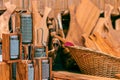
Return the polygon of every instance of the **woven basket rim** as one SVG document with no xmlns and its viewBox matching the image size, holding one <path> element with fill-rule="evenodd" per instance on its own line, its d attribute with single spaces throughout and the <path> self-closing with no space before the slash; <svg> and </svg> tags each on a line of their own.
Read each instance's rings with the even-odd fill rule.
<svg viewBox="0 0 120 80">
<path fill-rule="evenodd" d="M 90 54 L 95 53 L 100 54 L 106 56 L 116 59 L 120 60 L 120 57 L 119 57 L 105 53 L 105 52 L 100 51 L 89 48 L 88 48 L 81 46 L 67 46 L 68 48 L 75 49 L 79 50 L 79 49 L 84 51 L 88 51 L 92 53 Z"/>
</svg>

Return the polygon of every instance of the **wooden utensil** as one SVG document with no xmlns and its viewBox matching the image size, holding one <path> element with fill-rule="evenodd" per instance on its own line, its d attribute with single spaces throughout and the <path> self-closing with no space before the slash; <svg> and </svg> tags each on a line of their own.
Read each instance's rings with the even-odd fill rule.
<svg viewBox="0 0 120 80">
<path fill-rule="evenodd" d="M 41 16 L 40 16 L 36 7 L 37 2 L 36 1 L 32 1 L 32 5 L 33 13 L 32 11 L 33 15 L 33 29 L 35 30 L 32 32 L 36 34 L 33 34 L 34 38 L 34 44 L 37 45 L 47 45 L 48 35 L 49 33 L 46 22 L 47 17 L 51 10 L 51 8 L 45 7 L 44 15 L 42 19 L 41 20 Z"/>
<path fill-rule="evenodd" d="M 93 28 L 94 28 L 99 16 L 100 16 L 100 10 L 97 8 L 99 7 L 97 7 L 89 0 L 81 0 L 81 2 L 78 6 L 76 12 L 76 19 L 79 25 L 82 29 L 83 33 L 86 33 L 88 36 L 90 34 Z"/>
<path fill-rule="evenodd" d="M 38 10 L 37 5 L 37 1 L 35 0 L 33 1 L 32 2 L 32 11 L 33 25 L 33 44 L 37 45 L 37 32 L 36 32 L 40 25 L 41 20 L 42 18 L 39 13 Z"/>
<path fill-rule="evenodd" d="M 71 4 L 69 7 L 70 13 L 70 25 L 66 38 L 66 40 L 71 42 L 76 45 L 80 46 L 83 45 L 82 38 L 81 36 L 82 32 L 81 26 L 79 26 L 76 20 L 75 13 L 75 5 Z"/>
<path fill-rule="evenodd" d="M 5 33 L 9 33 L 9 21 L 10 17 L 14 10 L 15 10 L 16 6 L 12 4 L 9 3 L 11 2 L 6 2 L 5 5 L 7 9 L 0 17 L 0 37 L 2 40 L 2 34 Z"/>
<path fill-rule="evenodd" d="M 61 37 L 65 38 L 65 36 L 63 30 L 62 21 L 62 17 L 61 13 L 58 13 L 57 18 L 58 22 L 59 32 L 61 36 Z"/>
<path fill-rule="evenodd" d="M 114 8 L 112 12 L 112 15 L 115 16 L 119 15 L 118 6 L 118 0 L 114 0 Z"/>
</svg>

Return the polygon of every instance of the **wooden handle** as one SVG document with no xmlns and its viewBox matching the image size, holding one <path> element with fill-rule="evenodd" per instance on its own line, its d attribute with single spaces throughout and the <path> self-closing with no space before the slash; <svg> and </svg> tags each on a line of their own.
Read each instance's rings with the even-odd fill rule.
<svg viewBox="0 0 120 80">
<path fill-rule="evenodd" d="M 58 21 L 59 29 L 60 34 L 64 39 L 65 37 L 63 30 L 62 21 L 61 13 L 59 13 L 57 17 Z"/>
<path fill-rule="evenodd" d="M 48 41 L 48 37 L 49 33 L 46 22 L 48 16 L 51 10 L 51 8 L 47 7 L 45 7 L 45 9 L 43 19 L 40 27 L 42 28 L 44 33 L 43 34 L 43 41 L 45 44 L 45 46 Z"/>
<path fill-rule="evenodd" d="M 118 6 L 118 0 L 114 0 L 114 8 L 112 12 L 112 15 L 116 16 L 119 15 Z"/>
<path fill-rule="evenodd" d="M 110 19 L 113 8 L 114 7 L 109 4 L 105 4 L 105 12 L 104 16 L 105 18 L 109 18 Z"/>
<path fill-rule="evenodd" d="M 105 6 L 105 0 L 99 0 L 100 2 L 100 8 L 102 11 L 103 13 Z"/>
<path fill-rule="evenodd" d="M 37 0 L 32 0 L 32 11 L 33 25 L 33 44 L 37 45 L 38 44 L 37 41 L 37 30 L 38 30 L 41 23 L 40 23 L 42 19 L 42 18 L 39 13 L 38 11 L 37 4 Z"/>
</svg>

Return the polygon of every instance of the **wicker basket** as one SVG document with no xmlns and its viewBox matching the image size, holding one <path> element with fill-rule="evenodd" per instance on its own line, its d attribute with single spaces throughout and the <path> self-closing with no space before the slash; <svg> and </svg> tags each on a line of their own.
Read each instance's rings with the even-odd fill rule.
<svg viewBox="0 0 120 80">
<path fill-rule="evenodd" d="M 115 57 L 102 52 L 93 50 L 88 48 L 82 47 L 78 47 L 74 46 L 76 47 L 68 47 L 72 56 L 75 60 L 79 67 L 82 73 L 96 76 L 109 77 L 113 78 L 116 76 L 114 75 L 120 73 L 120 58 Z"/>
</svg>

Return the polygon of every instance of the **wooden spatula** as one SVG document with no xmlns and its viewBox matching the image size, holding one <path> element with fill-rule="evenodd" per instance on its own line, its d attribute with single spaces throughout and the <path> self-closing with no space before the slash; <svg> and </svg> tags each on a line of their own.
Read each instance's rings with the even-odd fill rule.
<svg viewBox="0 0 120 80">
<path fill-rule="evenodd" d="M 0 17 L 0 37 L 2 40 L 2 34 L 5 33 L 9 33 L 9 21 L 10 17 L 14 10 L 15 10 L 16 6 L 12 4 L 9 3 L 11 2 L 6 2 L 5 5 L 7 9 L 8 10 L 4 12 Z"/>
</svg>

